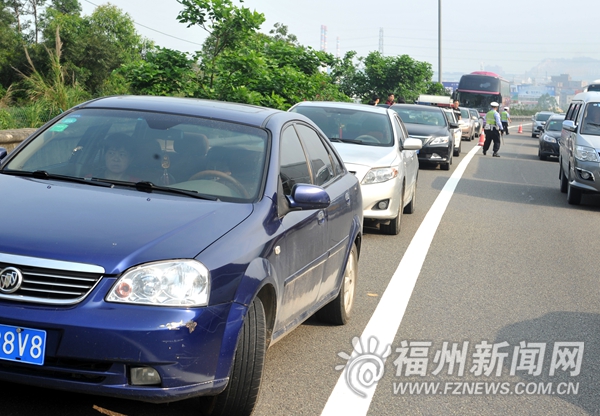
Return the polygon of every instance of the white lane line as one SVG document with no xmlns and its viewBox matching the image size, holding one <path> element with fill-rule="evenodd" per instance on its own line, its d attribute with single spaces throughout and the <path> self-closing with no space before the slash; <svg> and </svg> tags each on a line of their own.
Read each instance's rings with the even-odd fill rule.
<svg viewBox="0 0 600 416">
<path fill-rule="evenodd" d="M 373 336 L 378 342 L 377 355 L 385 361 L 384 350 L 392 344 L 401 322 L 413 290 L 432 241 L 443 215 L 460 179 L 474 155 L 479 151 L 480 146 L 475 146 L 462 160 L 446 183 L 419 227 L 391 279 L 376 309 L 360 337 L 362 348 L 374 345 L 369 341 Z M 377 386 L 376 381 L 370 387 L 360 386 L 360 390 L 367 397 L 361 397 L 350 389 L 346 381 L 346 375 L 349 365 L 345 366 L 321 414 L 323 416 L 337 416 L 341 414 L 366 415 Z M 352 353 L 352 357 L 359 355 L 355 349 Z"/>
</svg>

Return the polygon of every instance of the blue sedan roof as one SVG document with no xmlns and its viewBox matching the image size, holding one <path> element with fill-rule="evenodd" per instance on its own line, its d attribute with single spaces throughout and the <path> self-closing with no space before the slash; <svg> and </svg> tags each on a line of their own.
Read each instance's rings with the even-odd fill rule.
<svg viewBox="0 0 600 416">
<path fill-rule="evenodd" d="M 224 120 L 230 120 L 256 126 L 262 126 L 266 119 L 273 115 L 282 111 L 269 108 L 245 104 L 191 98 L 152 96 L 110 96 L 83 103 L 78 107 L 95 108 L 128 109 L 134 110 L 153 111 L 193 116 L 199 116 Z"/>
</svg>

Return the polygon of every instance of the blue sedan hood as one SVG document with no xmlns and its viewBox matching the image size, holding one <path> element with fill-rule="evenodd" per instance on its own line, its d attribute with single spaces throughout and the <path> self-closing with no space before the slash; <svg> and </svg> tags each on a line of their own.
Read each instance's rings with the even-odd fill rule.
<svg viewBox="0 0 600 416">
<path fill-rule="evenodd" d="M 207 247 L 249 216 L 253 208 L 252 204 L 242 204 L 208 201 L 182 196 L 140 192 L 133 189 L 104 188 L 65 182 L 0 175 L 0 188 L 2 204 L 2 223 L 0 227 L 0 252 L 12 254 L 92 264 L 103 266 L 107 274 L 116 274 L 136 264 L 170 258 L 193 258 Z M 77 192 L 73 192 L 73 187 L 78 187 Z"/>
</svg>

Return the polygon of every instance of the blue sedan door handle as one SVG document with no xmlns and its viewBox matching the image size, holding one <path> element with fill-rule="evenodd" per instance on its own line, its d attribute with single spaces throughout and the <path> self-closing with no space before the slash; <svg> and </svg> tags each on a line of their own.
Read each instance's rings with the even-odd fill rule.
<svg viewBox="0 0 600 416">
<path fill-rule="evenodd" d="M 347 193 L 346 191 L 345 196 L 345 200 L 347 205 L 350 206 L 351 202 L 351 199 L 348 191 Z"/>
</svg>

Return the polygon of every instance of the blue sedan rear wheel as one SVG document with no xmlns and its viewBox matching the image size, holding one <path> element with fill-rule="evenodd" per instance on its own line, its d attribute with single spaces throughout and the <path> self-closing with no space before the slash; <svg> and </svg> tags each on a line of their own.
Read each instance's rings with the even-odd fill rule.
<svg viewBox="0 0 600 416">
<path fill-rule="evenodd" d="M 260 299 L 256 298 L 249 307 L 240 335 L 228 384 L 225 390 L 218 395 L 208 399 L 207 408 L 203 409 L 205 414 L 210 416 L 221 415 L 251 415 L 257 401 L 264 364 L 266 349 L 266 324 L 264 308 Z"/>
<path fill-rule="evenodd" d="M 349 320 L 355 296 L 356 280 L 358 273 L 358 251 L 354 243 L 348 258 L 339 292 L 336 298 L 319 310 L 316 315 L 321 321 L 337 325 L 345 325 Z"/>
</svg>

